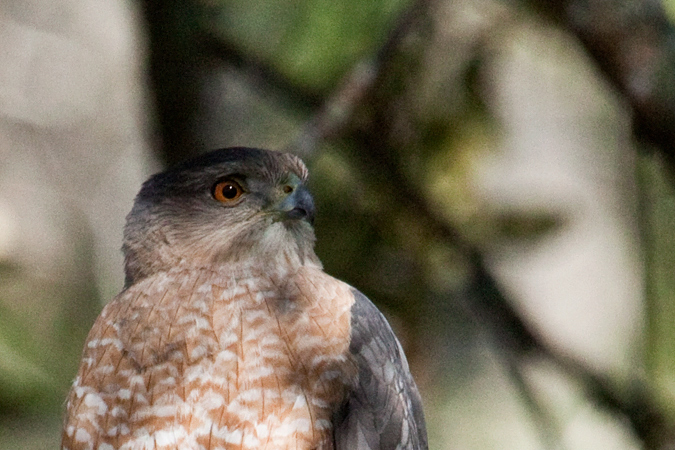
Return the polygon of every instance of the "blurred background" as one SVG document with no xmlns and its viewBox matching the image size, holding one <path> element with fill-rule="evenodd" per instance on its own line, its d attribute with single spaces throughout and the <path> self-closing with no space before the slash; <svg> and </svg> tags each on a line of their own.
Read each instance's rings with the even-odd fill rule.
<svg viewBox="0 0 675 450">
<path fill-rule="evenodd" d="M 135 194 L 148 174 L 202 151 L 236 144 L 296 152 L 307 161 L 317 206 L 317 252 L 329 273 L 359 288 L 383 309 L 405 347 L 423 397 L 432 449 L 675 449 L 675 160 L 675 0 L 143 0 L 3 0 L 0 4 L 0 449 L 58 449 L 64 399 L 76 371 L 84 339 L 99 310 L 122 288 L 121 230 Z"/>
</svg>

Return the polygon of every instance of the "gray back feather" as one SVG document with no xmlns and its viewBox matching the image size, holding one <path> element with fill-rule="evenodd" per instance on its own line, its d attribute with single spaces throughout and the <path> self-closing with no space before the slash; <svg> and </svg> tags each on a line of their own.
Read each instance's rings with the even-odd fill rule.
<svg viewBox="0 0 675 450">
<path fill-rule="evenodd" d="M 350 350 L 358 366 L 358 382 L 336 420 L 335 435 L 336 450 L 424 450 L 428 448 L 425 422 L 419 393 L 410 372 L 405 356 L 399 343 L 386 320 L 377 308 L 360 291 L 354 290 L 355 302 L 352 308 L 352 332 Z"/>
</svg>

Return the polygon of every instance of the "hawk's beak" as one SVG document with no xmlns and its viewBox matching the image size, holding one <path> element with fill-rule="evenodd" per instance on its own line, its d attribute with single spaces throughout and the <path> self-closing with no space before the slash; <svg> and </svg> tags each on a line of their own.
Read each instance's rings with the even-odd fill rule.
<svg viewBox="0 0 675 450">
<path fill-rule="evenodd" d="M 315 213 L 315 206 L 312 196 L 304 185 L 300 184 L 280 203 L 276 209 L 281 213 L 285 219 L 298 220 L 306 220 L 313 225 Z"/>
</svg>

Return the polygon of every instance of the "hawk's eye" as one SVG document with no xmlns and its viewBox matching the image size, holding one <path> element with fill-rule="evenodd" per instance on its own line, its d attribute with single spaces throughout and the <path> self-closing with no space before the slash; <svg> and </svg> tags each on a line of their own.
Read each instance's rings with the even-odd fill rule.
<svg viewBox="0 0 675 450">
<path fill-rule="evenodd" d="M 219 182 L 214 186 L 213 191 L 213 197 L 217 200 L 225 204 L 232 203 L 239 199 L 244 192 L 243 188 L 234 180 L 224 180 Z"/>
</svg>

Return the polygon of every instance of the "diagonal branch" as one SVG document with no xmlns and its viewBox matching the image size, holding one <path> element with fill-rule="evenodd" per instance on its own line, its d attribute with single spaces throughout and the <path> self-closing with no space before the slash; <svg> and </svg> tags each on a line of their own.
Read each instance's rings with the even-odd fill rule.
<svg viewBox="0 0 675 450">
<path fill-rule="evenodd" d="M 336 91 L 325 101 L 323 105 L 307 123 L 300 135 L 287 149 L 305 158 L 310 158 L 317 150 L 318 146 L 322 140 L 337 137 L 348 125 L 356 108 L 362 104 L 363 100 L 372 89 L 383 69 L 396 54 L 401 44 L 425 14 L 431 0 L 415 0 L 410 7 L 403 12 L 390 32 L 385 42 L 380 48 L 374 57 L 367 58 L 357 63 L 345 77 Z"/>
<path fill-rule="evenodd" d="M 546 11 L 553 12 L 555 19 L 562 23 L 579 38 L 598 65 L 629 103 L 634 112 L 635 129 L 636 135 L 659 148 L 669 159 L 671 164 L 675 164 L 675 28 L 666 16 L 661 0 L 529 0 L 532 4 Z"/>
<path fill-rule="evenodd" d="M 239 49 L 231 43 L 223 39 L 215 32 L 207 30 L 202 30 L 198 37 L 202 53 L 220 63 L 236 68 L 239 73 L 247 78 L 252 84 L 273 94 L 284 103 L 289 103 L 298 108 L 307 111 L 312 111 L 320 108 L 324 101 L 323 95 L 300 86 L 284 76 L 271 64 Z"/>
</svg>

